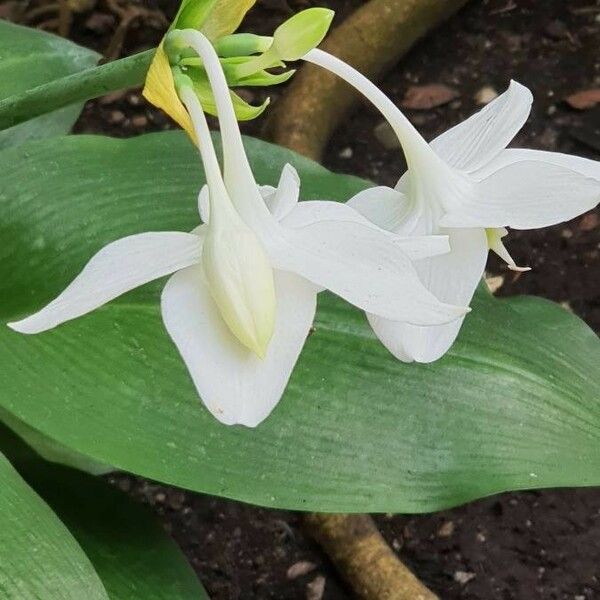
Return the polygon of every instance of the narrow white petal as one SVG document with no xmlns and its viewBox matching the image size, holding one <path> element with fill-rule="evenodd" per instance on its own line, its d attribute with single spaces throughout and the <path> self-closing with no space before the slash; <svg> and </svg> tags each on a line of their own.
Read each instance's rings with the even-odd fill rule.
<svg viewBox="0 0 600 600">
<path fill-rule="evenodd" d="M 283 229 L 280 245 L 271 248 L 271 259 L 275 268 L 295 273 L 333 292 L 359 308 L 386 318 L 422 325 L 442 324 L 452 321 L 468 312 L 467 308 L 440 303 L 422 284 L 410 259 L 404 249 L 390 240 L 390 234 L 371 225 L 353 221 L 318 221 L 304 227 Z"/>
<path fill-rule="evenodd" d="M 518 272 L 526 272 L 531 270 L 531 268 L 518 266 L 501 239 L 509 234 L 505 227 L 501 228 L 496 228 L 486 229 L 487 240 L 489 249 L 496 253 L 501 259 L 505 261 L 509 269 Z"/>
<path fill-rule="evenodd" d="M 300 190 L 300 180 L 296 170 L 291 164 L 286 164 L 282 170 L 278 185 L 273 194 L 267 197 L 263 197 L 272 215 L 279 221 L 280 221 L 292 211 L 298 202 Z"/>
<path fill-rule="evenodd" d="M 451 253 L 416 263 L 419 275 L 428 288 L 443 302 L 460 305 L 469 304 L 484 272 L 488 252 L 486 236 L 483 229 L 448 230 L 450 238 Z M 369 314 L 369 321 L 376 334 L 389 351 L 400 360 L 407 362 L 415 361 L 424 363 L 433 362 L 445 354 L 453 344 L 459 332 L 463 319 L 439 326 L 423 327 L 388 320 Z"/>
<path fill-rule="evenodd" d="M 411 260 L 415 260 L 447 253 L 450 249 L 447 236 L 443 235 L 432 236 L 428 235 L 405 236 L 396 234 L 388 228 L 376 224 L 346 203 L 346 204 L 328 201 L 304 201 L 298 203 L 295 207 L 282 222 L 285 227 L 299 228 L 319 222 L 353 222 L 374 229 L 379 235 L 388 237 L 389 241 L 400 248 Z M 391 188 L 382 188 L 388 190 Z"/>
<path fill-rule="evenodd" d="M 263 360 L 242 346 L 225 325 L 204 282 L 201 267 L 191 267 L 175 274 L 166 285 L 161 300 L 163 319 L 170 335 L 184 360 L 202 400 L 210 412 L 220 421 L 226 424 L 241 424 L 253 428 L 268 416 L 280 400 L 313 322 L 316 306 L 316 292 L 312 284 L 290 273 L 275 272 L 275 283 L 277 298 L 277 311 L 275 331 Z"/>
<path fill-rule="evenodd" d="M 600 181 L 600 161 L 588 159 L 577 156 L 561 153 L 528 149 L 509 148 L 500 153 L 491 163 L 487 164 L 481 169 L 473 173 L 473 177 L 479 180 L 483 179 L 497 171 L 505 167 L 521 161 L 538 161 L 563 167 L 580 174 Z"/>
<path fill-rule="evenodd" d="M 512 80 L 509 89 L 473 116 L 449 130 L 431 142 L 432 147 L 440 157 L 453 167 L 470 172 L 477 170 L 496 157 L 508 144 L 523 126 L 529 115 L 533 98 L 531 92 L 525 87 Z"/>
<path fill-rule="evenodd" d="M 34 334 L 50 329 L 64 322 L 88 313 L 124 293 L 148 282 L 199 262 L 202 248 L 202 238 L 192 233 L 174 232 L 149 232 L 126 237 L 107 245 L 95 255 L 67 288 L 54 300 L 38 312 L 20 321 L 7 324 L 13 329 L 21 333 Z"/>
<path fill-rule="evenodd" d="M 459 211 L 446 214 L 441 220 L 441 225 L 449 227 L 484 227 L 489 228 L 506 226 L 518 229 L 529 229 L 545 227 L 569 220 L 595 207 L 600 201 L 600 181 L 580 174 L 571 170 L 548 162 L 532 161 L 520 161 L 502 168 L 477 184 L 472 198 L 467 198 Z"/>
</svg>

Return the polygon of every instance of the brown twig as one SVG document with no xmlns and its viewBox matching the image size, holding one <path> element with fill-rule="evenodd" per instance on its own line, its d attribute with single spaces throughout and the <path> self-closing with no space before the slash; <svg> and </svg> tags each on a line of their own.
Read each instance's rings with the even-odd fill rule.
<svg viewBox="0 0 600 600">
<path fill-rule="evenodd" d="M 358 597 L 367 600 L 437 600 L 437 596 L 422 584 L 397 557 L 384 540 L 372 519 L 368 515 L 316 514 L 305 515 L 305 525 L 309 532 L 326 551 L 342 575 L 348 582 Z"/>
<path fill-rule="evenodd" d="M 468 0 L 371 0 L 356 11 L 330 34 L 321 47 L 345 61 L 373 80 L 377 80 L 399 61 L 413 44 L 463 6 Z M 282 98 L 277 102 L 266 125 L 265 135 L 272 140 L 319 161 L 329 139 L 335 130 L 347 117 L 358 102 L 359 97 L 350 87 L 335 76 L 314 65 L 304 65 Z"/>
<path fill-rule="evenodd" d="M 157 9 L 149 9 L 144 6 L 133 3 L 125 3 L 125 6 L 121 6 L 120 0 L 106 0 L 106 4 L 109 10 L 119 17 L 119 23 L 109 43 L 104 55 L 106 61 L 114 60 L 120 56 L 127 32 L 133 23 L 138 20 L 149 22 L 154 21 L 157 25 L 166 27 L 168 23 L 167 19 L 161 11 Z"/>
</svg>

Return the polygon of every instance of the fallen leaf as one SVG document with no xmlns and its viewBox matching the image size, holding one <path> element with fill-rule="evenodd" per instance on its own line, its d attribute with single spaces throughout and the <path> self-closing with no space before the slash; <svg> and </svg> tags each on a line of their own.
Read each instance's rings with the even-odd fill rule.
<svg viewBox="0 0 600 600">
<path fill-rule="evenodd" d="M 595 213 L 589 213 L 581 218 L 578 224 L 578 228 L 582 231 L 586 231 L 585 232 L 594 230 L 598 226 L 599 220 L 599 216 Z"/>
<path fill-rule="evenodd" d="M 413 86 L 408 89 L 401 104 L 405 108 L 419 110 L 427 110 L 447 104 L 459 96 L 458 91 L 443 84 L 429 84 L 421 86 Z"/>
<path fill-rule="evenodd" d="M 600 103 L 600 88 L 593 88 L 591 89 L 583 90 L 568 96 L 565 100 L 570 107 L 579 110 L 584 110 L 592 108 Z"/>
</svg>

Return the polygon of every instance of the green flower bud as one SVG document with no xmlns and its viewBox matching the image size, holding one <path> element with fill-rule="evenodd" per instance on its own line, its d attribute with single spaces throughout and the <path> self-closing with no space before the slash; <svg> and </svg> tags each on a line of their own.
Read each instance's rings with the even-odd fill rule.
<svg viewBox="0 0 600 600">
<path fill-rule="evenodd" d="M 309 8 L 293 16 L 277 28 L 273 37 L 273 47 L 268 51 L 275 54 L 280 60 L 287 61 L 298 60 L 308 52 L 320 44 L 330 27 L 334 14 L 332 10 L 321 8 Z"/>
<path fill-rule="evenodd" d="M 218 55 L 225 58 L 234 57 L 245 57 L 254 54 L 263 53 L 268 50 L 272 43 L 272 38 L 248 33 L 241 33 L 239 34 L 234 34 L 222 37 L 214 42 L 215 49 Z"/>
</svg>

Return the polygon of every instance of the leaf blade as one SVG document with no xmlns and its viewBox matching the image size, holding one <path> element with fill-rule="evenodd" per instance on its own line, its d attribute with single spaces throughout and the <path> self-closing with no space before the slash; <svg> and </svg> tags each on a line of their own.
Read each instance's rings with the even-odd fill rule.
<svg viewBox="0 0 600 600">
<path fill-rule="evenodd" d="M 35 600 L 39 598 L 62 600 L 79 600 L 84 597 L 94 600 L 108 600 L 108 596 L 88 559 L 72 536 L 51 510 L 23 480 L 2 454 L 0 454 L 0 595 L 7 600 Z"/>
<path fill-rule="evenodd" d="M 85 69 L 94 66 L 100 57 L 94 52 L 51 34 L 0 20 L 0 101 L 23 92 L 36 86 Z M 82 108 L 80 104 L 67 107 L 0 132 L 0 150 L 13 145 L 21 144 L 29 140 L 44 137 L 51 137 L 68 132 L 75 122 Z"/>
<path fill-rule="evenodd" d="M 158 305 L 160 281 L 47 334 L 25 338 L 7 330 L 0 333 L 0 355 L 15 358 L 0 371 L 1 404 L 24 421 L 71 448 L 102 462 L 171 484 L 268 506 L 325 511 L 431 511 L 508 489 L 600 484 L 600 462 L 595 450 L 600 436 L 600 377 L 596 368 L 600 342 L 584 323 L 555 304 L 538 299 L 497 300 L 481 292 L 451 355 L 432 365 L 404 365 L 393 360 L 373 336 L 362 314 L 329 295 L 321 295 L 318 318 L 284 398 L 271 417 L 255 431 L 222 427 L 201 407 L 184 367 L 162 327 Z M 0 291 L 9 299 L 2 310 L 5 319 L 40 306 L 59 290 L 100 246 L 125 234 L 160 229 L 191 230 L 198 222 L 195 199 L 202 178 L 193 147 L 178 132 L 118 141 L 91 137 L 65 138 L 54 144 L 52 157 L 44 141 L 0 155 L 0 160 L 18 164 L 25 156 L 36 177 L 7 176 L 8 193 L 3 196 L 8 255 L 0 261 Z M 333 175 L 312 162 L 255 139 L 246 141 L 260 184 L 274 184 L 285 161 L 294 163 L 303 177 L 304 197 L 346 198 L 366 184 L 356 179 Z M 57 200 L 40 218 L 29 218 L 39 202 L 35 179 L 43 176 L 44 190 Z M 47 241 L 39 253 L 32 242 L 40 235 Z M 32 356 L 44 374 L 33 378 Z M 113 367 L 102 372 L 93 366 L 108 360 Z M 20 272 L 16 255 L 24 256 L 27 268 Z"/>
</svg>

